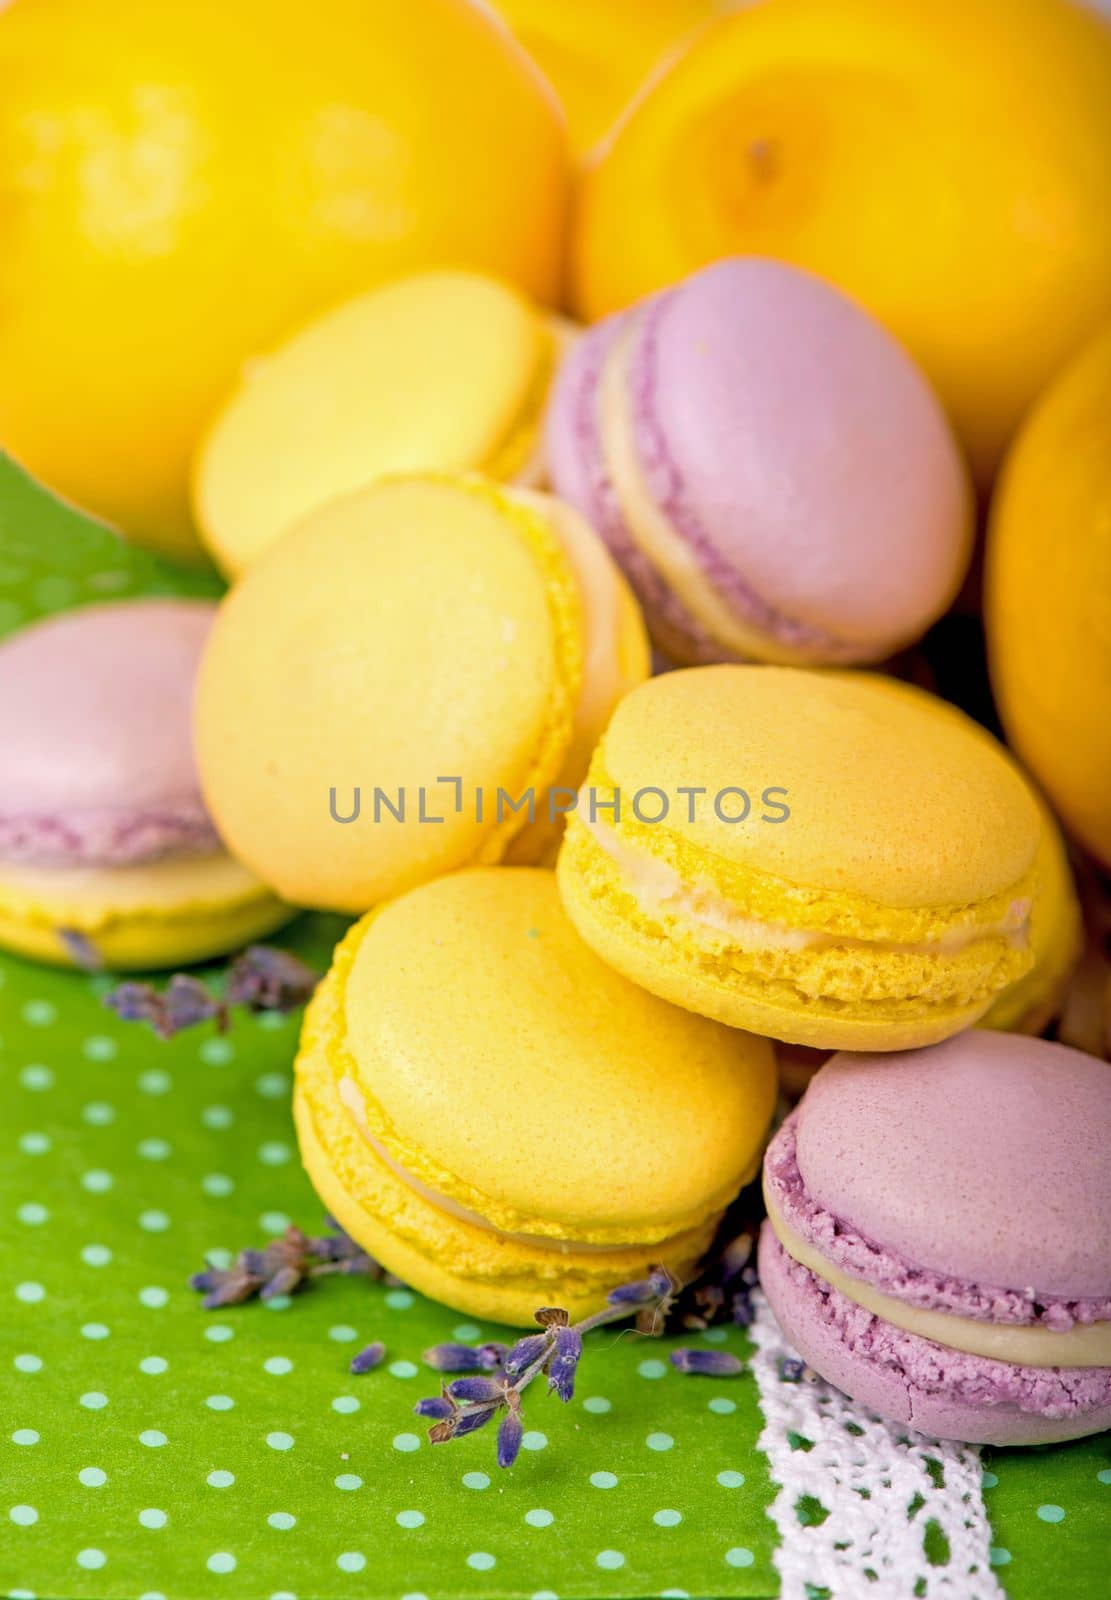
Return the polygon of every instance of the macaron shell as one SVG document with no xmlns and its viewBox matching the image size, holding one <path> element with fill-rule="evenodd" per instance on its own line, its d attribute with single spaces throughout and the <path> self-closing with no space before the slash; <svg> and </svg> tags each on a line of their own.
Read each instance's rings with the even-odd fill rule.
<svg viewBox="0 0 1111 1600">
<path fill-rule="evenodd" d="M 773 1107 L 775 1076 L 771 1046 L 649 997 L 598 960 L 577 935 L 560 908 L 553 874 L 533 869 L 483 869 L 439 880 L 383 908 L 369 919 L 344 983 L 346 1049 L 377 1138 L 407 1172 L 507 1231 L 578 1238 L 603 1246 L 664 1239 L 719 1215 L 754 1166 Z"/>
<path fill-rule="evenodd" d="M 1111 1295 L 1111 1066 L 1063 1045 L 977 1029 L 927 1050 L 875 1060 L 851 1053 L 833 1057 L 815 1076 L 798 1111 L 797 1157 L 808 1194 L 823 1208 L 908 1261 L 981 1285 L 1078 1299 Z"/>
<path fill-rule="evenodd" d="M 111 868 L 37 868 L 0 863 L 0 946 L 37 960 L 59 965 L 78 965 L 74 947 L 62 940 L 61 930 L 74 931 L 108 970 L 138 970 L 180 966 L 236 950 L 284 925 L 295 914 L 234 859 L 222 852 L 213 855 L 182 857 Z"/>
<path fill-rule="evenodd" d="M 794 622 L 817 628 L 852 647 L 857 659 L 877 659 L 916 635 L 950 603 L 970 555 L 970 502 L 962 461 L 941 407 L 921 372 L 892 337 L 846 296 L 807 272 L 754 256 L 725 260 L 705 269 L 656 301 L 645 318 L 630 372 L 631 404 L 647 481 L 658 503 L 684 506 L 725 571 L 732 569 L 767 606 Z"/>
<path fill-rule="evenodd" d="M 331 503 L 281 538 L 237 585 L 224 603 L 201 666 L 194 729 L 206 797 L 227 842 L 254 871 L 292 902 L 357 912 L 429 878 L 471 862 L 498 859 L 527 814 L 495 808 L 498 787 L 515 799 L 532 787 L 539 795 L 556 777 L 569 744 L 582 672 L 581 605 L 569 564 L 543 517 L 479 479 L 392 479 Z M 393 802 L 404 788 L 407 820 L 400 822 L 382 805 L 374 818 L 376 787 Z M 364 805 L 358 821 L 344 825 L 332 819 L 329 789 L 335 788 L 337 815 L 350 815 L 357 787 Z M 482 787 L 486 804 L 478 822 L 472 797 Z M 420 822 L 421 792 L 426 815 L 443 822 Z"/>
<path fill-rule="evenodd" d="M 190 708 L 197 667 L 217 609 L 202 601 L 145 599 L 89 606 L 46 619 L 13 635 L 0 648 L 0 852 L 16 860 L 55 859 L 71 864 L 135 862 L 181 848 L 215 847 L 217 840 L 201 796 L 190 733 Z"/>
<path fill-rule="evenodd" d="M 200 447 L 194 470 L 193 505 L 206 542 L 225 572 L 240 574 L 282 532 L 316 507 L 388 473 L 481 470 L 508 479 L 526 462 L 535 440 L 557 346 L 547 319 L 515 288 L 494 278 L 466 271 L 436 271 L 404 277 L 343 303 L 309 324 L 273 351 L 252 361 Z"/>
<path fill-rule="evenodd" d="M 925 1434 L 972 1443 L 1026 1445 L 1055 1442 L 1097 1433 L 1111 1424 L 1111 1402 L 1077 1408 L 1065 1416 L 1052 1417 L 1009 1403 L 990 1403 L 945 1390 L 949 1370 L 959 1365 L 965 1371 L 983 1373 L 985 1394 L 995 1374 L 1004 1380 L 1013 1370 L 1003 1363 L 957 1355 L 927 1340 L 904 1334 L 895 1336 L 898 1349 L 914 1358 L 909 1369 L 884 1347 L 884 1324 L 879 1325 L 879 1339 L 846 1337 L 828 1313 L 826 1298 L 815 1276 L 791 1261 L 779 1244 L 769 1224 L 765 1223 L 759 1241 L 758 1266 L 762 1287 L 787 1340 L 820 1375 L 862 1405 L 893 1421 L 907 1424 Z M 859 1319 L 866 1330 L 871 1325 L 866 1316 Z"/>
</svg>

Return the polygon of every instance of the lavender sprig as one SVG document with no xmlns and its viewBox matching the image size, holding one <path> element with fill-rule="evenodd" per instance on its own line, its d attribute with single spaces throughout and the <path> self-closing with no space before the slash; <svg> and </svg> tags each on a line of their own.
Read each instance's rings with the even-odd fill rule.
<svg viewBox="0 0 1111 1600">
<path fill-rule="evenodd" d="M 225 994 L 220 998 L 195 976 L 176 972 L 162 992 L 149 983 L 128 980 L 106 994 L 104 1003 L 124 1021 L 147 1022 L 159 1037 L 167 1040 L 187 1028 L 213 1020 L 221 1033 L 228 1029 L 232 1007 L 240 1006 L 253 1013 L 272 1011 L 285 1014 L 308 1002 L 320 976 L 292 954 L 274 947 L 255 944 L 238 956 L 229 967 Z"/>
<path fill-rule="evenodd" d="M 256 1296 L 264 1301 L 280 1294 L 291 1294 L 311 1279 L 334 1273 L 352 1273 L 380 1280 L 386 1276 L 384 1269 L 331 1218 L 326 1219 L 333 1233 L 313 1238 L 291 1225 L 282 1236 L 262 1248 L 240 1250 L 230 1268 L 209 1266 L 191 1277 L 190 1286 L 204 1296 L 204 1309 L 215 1309 L 241 1303 Z"/>
<path fill-rule="evenodd" d="M 510 1348 L 439 1346 L 425 1355 L 440 1370 L 466 1370 L 469 1374 L 444 1384 L 440 1395 L 419 1401 L 415 1412 L 433 1421 L 428 1437 L 432 1444 L 443 1443 L 479 1429 L 499 1417 L 496 1452 L 499 1467 L 510 1468 L 517 1459 L 523 1436 L 521 1405 L 522 1392 L 540 1375 L 547 1375 L 548 1390 L 566 1404 L 572 1397 L 585 1332 L 634 1317 L 641 1332 L 661 1333 L 678 1286 L 665 1268 L 654 1268 L 645 1280 L 610 1291 L 605 1308 L 573 1325 L 566 1310 L 551 1306 L 535 1313 L 541 1332 L 526 1334 Z"/>
</svg>

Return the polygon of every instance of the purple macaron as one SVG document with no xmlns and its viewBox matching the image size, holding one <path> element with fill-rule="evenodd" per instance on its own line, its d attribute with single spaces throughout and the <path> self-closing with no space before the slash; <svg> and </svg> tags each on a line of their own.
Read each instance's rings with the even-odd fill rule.
<svg viewBox="0 0 1111 1600">
<path fill-rule="evenodd" d="M 551 482 L 600 531 L 637 591 L 657 645 L 679 662 L 758 659 L 792 663 L 848 663 L 880 660 L 921 635 L 951 602 L 963 578 L 971 550 L 970 498 L 963 464 L 942 409 L 923 375 L 891 336 L 842 293 L 805 272 L 761 258 L 727 259 L 594 327 L 575 344 L 558 374 L 549 411 L 546 444 Z"/>
<path fill-rule="evenodd" d="M 202 798 L 192 750 L 191 699 L 197 667 L 216 607 L 201 601 L 147 599 L 95 605 L 62 614 L 19 631 L 0 646 L 0 860 L 45 867 L 128 866 L 177 854 L 209 852 L 222 848 Z"/>
<path fill-rule="evenodd" d="M 1096 1432 L 1111 1424 L 1111 1065 L 1064 1046 L 1015 1035 L 973 1029 L 930 1049 L 882 1057 L 839 1053 L 822 1068 L 765 1153 L 764 1178 L 769 1217 L 761 1232 L 760 1282 L 787 1338 L 816 1371 L 866 1407 L 927 1434 L 999 1445 L 1049 1443 Z"/>
</svg>

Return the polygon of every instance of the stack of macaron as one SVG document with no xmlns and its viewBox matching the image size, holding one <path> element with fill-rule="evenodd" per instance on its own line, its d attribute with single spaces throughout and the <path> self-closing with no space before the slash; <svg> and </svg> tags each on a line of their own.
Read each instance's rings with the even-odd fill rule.
<svg viewBox="0 0 1111 1600">
<path fill-rule="evenodd" d="M 194 463 L 195 518 L 231 586 L 221 605 L 97 607 L 26 632 L 0 650 L 0 941 L 27 954 L 120 966 L 177 963 L 233 947 L 304 906 L 356 916 L 307 1014 L 296 1064 L 295 1116 L 304 1161 L 319 1195 L 350 1234 L 405 1282 L 472 1315 L 526 1325 L 542 1303 L 588 1314 L 612 1288 L 662 1263 L 680 1280 L 694 1274 L 727 1207 L 765 1159 L 764 1289 L 787 1334 L 817 1371 L 883 1414 L 934 1433 L 1025 1444 L 1090 1431 L 1111 1421 L 1111 1198 L 1101 1149 L 1111 1127 L 1111 1066 L 1033 1038 L 1055 1018 L 1082 938 L 1071 865 L 1056 815 L 1006 746 L 952 703 L 901 680 L 898 660 L 954 602 L 972 560 L 973 501 L 959 447 L 931 386 L 905 351 L 860 307 L 818 277 L 767 259 L 724 259 L 579 334 L 491 277 L 445 270 L 398 280 L 342 304 L 257 361 L 216 415 Z M 772 1141 L 779 1052 L 795 1050 L 813 1083 Z M 1008 661 L 1007 535 L 995 533 L 993 584 L 1004 623 L 992 645 Z M 1073 825 L 1099 846 L 1088 766 Z M 1111 690 L 1110 658 L 1092 650 L 1091 681 Z"/>
</svg>

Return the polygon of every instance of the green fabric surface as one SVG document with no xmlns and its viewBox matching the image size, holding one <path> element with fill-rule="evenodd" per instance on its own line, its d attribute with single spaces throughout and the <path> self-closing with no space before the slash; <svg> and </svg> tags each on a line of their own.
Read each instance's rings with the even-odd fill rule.
<svg viewBox="0 0 1111 1600">
<path fill-rule="evenodd" d="M 122 1025 L 101 1003 L 106 980 L 0 959 L 0 1594 L 52 1600 L 202 1600 L 515 1597 L 773 1596 L 777 1589 L 767 1467 L 755 1444 L 762 1424 L 753 1381 L 682 1378 L 666 1367 L 667 1344 L 609 1330 L 590 1337 L 575 1401 L 567 1408 L 533 1388 L 525 1398 L 526 1448 L 510 1473 L 496 1469 L 492 1431 L 431 1449 L 411 1404 L 438 1386 L 419 1355 L 432 1342 L 496 1335 L 418 1297 L 356 1279 L 329 1279 L 287 1303 L 205 1313 L 185 1282 L 206 1254 L 262 1242 L 292 1219 L 314 1230 L 321 1213 L 297 1161 L 288 1102 L 298 1019 L 238 1017 L 226 1038 L 202 1028 L 163 1044 L 139 1024 Z M 985 1500 L 994 1525 L 997 1571 L 1015 1600 L 1105 1593 L 1107 1498 L 1111 1493 L 1111 1448 L 1107 1436 L 1055 1449 L 986 1452 Z M 95 600 L 144 593 L 217 594 L 213 573 L 180 571 L 50 497 L 0 454 L 0 634 L 46 613 Z M 340 926 L 333 918 L 304 917 L 281 939 L 322 969 Z M 376 1337 L 387 1343 L 386 1365 L 362 1378 L 348 1375 L 349 1356 Z M 709 1340 L 744 1354 L 747 1342 L 733 1329 Z"/>
</svg>

